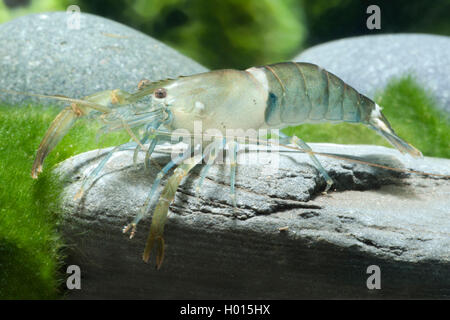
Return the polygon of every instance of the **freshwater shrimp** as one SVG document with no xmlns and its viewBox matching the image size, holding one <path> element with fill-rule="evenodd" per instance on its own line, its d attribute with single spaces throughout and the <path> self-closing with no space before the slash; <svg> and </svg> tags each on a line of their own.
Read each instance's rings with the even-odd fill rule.
<svg viewBox="0 0 450 320">
<path fill-rule="evenodd" d="M 312 63 L 286 62 L 240 70 L 225 69 L 155 82 L 144 80 L 139 83 L 137 92 L 131 94 L 119 89 L 100 92 L 86 97 L 80 100 L 54 96 L 52 97 L 72 103 L 59 113 L 48 129 L 38 149 L 31 173 L 33 178 L 37 178 L 46 157 L 79 118 L 88 115 L 99 116 L 105 125 L 100 131 L 107 132 L 126 129 L 133 141 L 112 149 L 85 180 L 77 196 L 82 196 L 84 190 L 98 175 L 113 153 L 120 150 L 135 149 L 135 155 L 141 150 L 146 152 L 146 166 L 156 145 L 165 141 L 164 137 L 178 129 L 184 129 L 193 134 L 195 121 L 201 121 L 204 132 L 210 129 L 219 130 L 224 136 L 227 129 L 257 130 L 267 128 L 281 129 L 306 123 L 333 122 L 361 123 L 376 131 L 402 153 L 417 157 L 423 157 L 420 151 L 397 136 L 378 105 L 372 100 L 358 92 L 335 75 Z M 174 172 L 165 185 L 154 210 L 149 235 L 142 259 L 147 262 L 153 247 L 157 245 L 156 266 L 160 267 L 164 257 L 163 231 L 169 207 L 183 178 L 207 156 L 209 161 L 200 172 L 200 184 L 217 155 L 217 150 L 226 146 L 231 155 L 230 168 L 230 195 L 235 206 L 235 191 L 236 157 L 239 145 L 236 141 L 223 138 L 211 142 L 199 156 L 181 156 L 169 162 L 158 174 L 142 209 L 132 222 L 122 229 L 124 233 L 131 231 L 131 237 L 135 235 L 137 223 L 151 210 L 150 204 L 163 176 L 176 166 Z M 333 182 L 309 146 L 298 137 L 282 135 L 280 143 L 293 144 L 307 153 L 326 182 L 325 193 L 329 190 Z M 139 136 L 134 133 L 135 128 L 145 129 Z M 191 151 L 198 146 L 191 145 Z"/>
</svg>

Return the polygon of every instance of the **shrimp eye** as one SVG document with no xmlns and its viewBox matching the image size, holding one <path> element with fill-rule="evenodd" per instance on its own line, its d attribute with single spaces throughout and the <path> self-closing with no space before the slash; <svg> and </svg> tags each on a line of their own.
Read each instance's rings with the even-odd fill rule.
<svg viewBox="0 0 450 320">
<path fill-rule="evenodd" d="M 157 89 L 154 93 L 155 97 L 159 99 L 162 99 L 166 97 L 167 95 L 167 90 L 164 88 L 161 88 Z"/>
</svg>

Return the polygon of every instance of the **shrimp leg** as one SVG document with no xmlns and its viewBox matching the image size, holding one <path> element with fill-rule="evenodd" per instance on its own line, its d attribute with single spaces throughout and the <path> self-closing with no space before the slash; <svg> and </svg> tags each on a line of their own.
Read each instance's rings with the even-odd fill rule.
<svg viewBox="0 0 450 320">
<path fill-rule="evenodd" d="M 310 146 L 306 144 L 303 140 L 294 135 L 295 136 L 288 136 L 282 133 L 280 133 L 280 143 L 287 144 L 291 143 L 297 146 L 306 152 L 317 168 L 325 180 L 327 185 L 324 192 L 327 193 L 333 184 L 333 181 L 329 176 L 326 171 L 323 167 L 320 162 L 317 158 L 312 152 L 312 150 Z"/>
<path fill-rule="evenodd" d="M 130 239 L 133 238 L 136 232 L 137 225 L 140 221 L 150 209 L 151 201 L 162 179 L 173 167 L 177 165 L 181 162 L 186 159 L 186 155 L 182 154 L 176 159 L 171 161 L 163 167 L 156 177 L 151 189 L 144 203 L 144 204 L 139 212 L 133 220 L 134 221 L 123 228 L 123 233 L 127 233 L 131 228 Z"/>
<path fill-rule="evenodd" d="M 86 191 L 86 187 L 91 185 L 95 179 L 100 173 L 106 164 L 107 162 L 112 156 L 115 152 L 130 149 L 136 147 L 137 144 L 134 142 L 129 142 L 114 148 L 110 151 L 108 153 L 101 161 L 94 170 L 91 171 L 87 178 L 83 181 L 82 185 L 77 193 L 74 198 L 74 200 L 81 198 L 83 195 L 85 189 Z"/>
<path fill-rule="evenodd" d="M 223 142 L 218 141 L 220 142 L 214 142 L 209 145 L 206 149 L 204 153 L 208 154 L 207 161 L 206 165 L 204 166 L 200 172 L 200 177 L 196 187 L 196 192 L 200 192 L 199 191 L 208 172 L 212 164 L 213 164 L 219 153 L 219 148 L 223 148 Z"/>
<path fill-rule="evenodd" d="M 152 250 L 156 243 L 157 247 L 156 264 L 157 269 L 159 269 L 164 259 L 164 242 L 163 235 L 164 227 L 168 212 L 169 206 L 174 199 L 176 191 L 182 180 L 190 171 L 193 168 L 202 161 L 203 155 L 199 157 L 195 156 L 190 158 L 176 168 L 173 175 L 169 179 L 162 192 L 154 212 L 152 219 L 152 223 L 143 256 L 143 261 L 148 262 Z"/>
<path fill-rule="evenodd" d="M 112 149 L 102 160 L 97 166 L 88 176 L 84 181 L 80 189 L 75 196 L 74 200 L 81 198 L 87 186 L 91 185 L 95 179 L 99 175 L 106 164 L 115 152 L 120 151 L 129 150 L 134 148 L 133 160 L 133 164 L 136 168 L 137 164 L 137 155 L 140 149 L 142 144 L 146 143 L 148 140 L 148 134 L 141 139 L 141 145 L 133 141 L 123 144 Z M 158 141 L 157 136 L 155 136 L 146 152 L 146 162 L 150 161 L 147 157 L 147 154 L 149 158 L 153 151 Z"/>
<path fill-rule="evenodd" d="M 230 152 L 230 196 L 233 206 L 236 207 L 235 177 L 236 175 L 237 158 L 238 146 L 237 142 L 233 140 L 234 141 L 229 142 L 228 145 Z M 208 159 L 206 165 L 202 169 L 200 173 L 200 177 L 196 187 L 196 192 L 199 191 L 208 172 L 211 166 L 214 162 L 218 155 L 219 149 L 224 147 L 225 140 L 222 142 L 218 142 L 211 143 L 208 147 L 209 150 L 205 150 L 205 154 L 208 154 Z"/>
</svg>

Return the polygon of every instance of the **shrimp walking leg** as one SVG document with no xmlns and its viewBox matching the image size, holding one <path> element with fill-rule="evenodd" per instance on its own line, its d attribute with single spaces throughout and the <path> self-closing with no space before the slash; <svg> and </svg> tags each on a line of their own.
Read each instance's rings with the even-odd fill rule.
<svg viewBox="0 0 450 320">
<path fill-rule="evenodd" d="M 199 191 L 208 172 L 212 164 L 213 164 L 217 157 L 220 151 L 220 149 L 223 149 L 223 142 L 217 141 L 219 142 L 212 143 L 208 146 L 204 153 L 207 157 L 207 162 L 200 172 L 200 177 L 196 187 L 196 192 L 198 192 Z"/>
<path fill-rule="evenodd" d="M 133 165 L 136 170 L 137 168 L 137 162 L 139 151 L 142 150 L 141 145 L 136 143 L 133 155 Z M 140 141 L 142 145 L 146 144 L 147 143 L 149 139 L 149 135 L 147 133 Z"/>
<path fill-rule="evenodd" d="M 81 198 L 83 194 L 86 189 L 86 187 L 90 186 L 93 182 L 98 176 L 108 161 L 112 156 L 115 152 L 120 151 L 131 149 L 137 146 L 135 142 L 129 142 L 114 148 L 104 157 L 94 170 L 92 170 L 89 174 L 84 180 L 79 190 L 75 196 L 74 200 Z"/>
<path fill-rule="evenodd" d="M 312 152 L 312 150 L 309 145 L 308 145 L 301 139 L 294 135 L 295 136 L 287 136 L 283 134 L 280 134 L 281 137 L 280 142 L 286 144 L 290 143 L 296 145 L 307 153 L 325 180 L 327 184 L 327 185 L 324 192 L 328 192 L 332 185 L 333 185 L 333 181 L 329 176 L 326 171 L 323 167 L 320 162 L 317 158 Z"/>
<path fill-rule="evenodd" d="M 150 166 L 150 159 L 153 152 L 158 142 L 158 138 L 156 137 L 153 139 L 152 139 L 148 148 L 145 155 L 144 164 L 145 169 L 148 169 Z"/>
<path fill-rule="evenodd" d="M 193 168 L 202 161 L 203 155 L 201 156 L 195 156 L 186 160 L 175 169 L 174 174 L 169 179 L 162 192 L 154 212 L 152 219 L 152 223 L 143 256 L 143 261 L 148 262 L 152 250 L 156 243 L 157 246 L 156 263 L 157 270 L 159 269 L 164 259 L 164 242 L 163 235 L 164 227 L 167 216 L 170 203 L 173 201 L 176 191 L 182 180 L 190 171 Z"/>
<path fill-rule="evenodd" d="M 131 229 L 130 238 L 133 238 L 136 232 L 137 225 L 140 221 L 144 217 L 146 213 L 150 211 L 151 202 L 160 184 L 162 179 L 172 168 L 180 163 L 187 158 L 185 154 L 180 154 L 175 160 L 171 160 L 168 164 L 166 164 L 158 174 L 146 199 L 141 209 L 134 219 L 131 223 L 124 227 L 123 232 L 124 233 Z"/>
<path fill-rule="evenodd" d="M 83 194 L 87 187 L 91 185 L 101 172 L 106 164 L 115 152 L 120 151 L 129 150 L 134 148 L 133 161 L 134 166 L 136 167 L 138 151 L 142 149 L 142 145 L 148 141 L 148 133 L 141 139 L 139 144 L 133 141 L 124 144 L 116 147 L 111 150 L 102 160 L 92 172 L 88 176 L 84 181 L 80 189 L 76 194 L 75 199 L 80 198 Z M 147 150 L 150 154 L 152 153 L 158 140 L 156 136 L 150 145 L 149 149 L 151 148 L 150 152 Z"/>
</svg>

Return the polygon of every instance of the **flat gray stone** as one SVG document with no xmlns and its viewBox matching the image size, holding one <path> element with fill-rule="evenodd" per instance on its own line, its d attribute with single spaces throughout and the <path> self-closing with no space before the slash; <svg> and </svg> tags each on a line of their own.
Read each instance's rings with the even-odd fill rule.
<svg viewBox="0 0 450 320">
<path fill-rule="evenodd" d="M 363 298 L 450 298 L 450 182 L 448 178 L 404 173 L 320 156 L 321 161 L 336 183 L 332 191 L 323 196 L 324 182 L 305 154 L 291 153 L 271 154 L 271 163 L 278 163 L 279 169 L 275 171 L 270 164 L 239 165 L 237 175 L 237 209 L 233 210 L 229 196 L 229 169 L 221 164 L 212 167 L 199 194 L 194 191 L 198 179 L 199 167 L 181 184 L 171 206 L 165 230 L 166 254 L 161 270 L 154 270 L 154 254 L 149 265 L 141 260 L 150 223 L 149 216 L 140 223 L 136 237 L 131 240 L 121 233 L 122 227 L 130 222 L 143 203 L 159 170 L 154 165 L 146 171 L 142 166 L 143 155 L 139 156 L 137 169 L 132 166 L 132 151 L 117 152 L 111 159 L 101 176 L 79 201 L 73 199 L 80 186 L 82 178 L 95 167 L 107 150 L 103 149 L 80 154 L 63 162 L 58 169 L 67 184 L 63 203 L 64 219 L 61 227 L 69 248 L 67 263 L 79 265 L 82 273 L 82 290 L 72 290 L 68 298 L 232 299 Z M 446 175 L 450 175 L 450 160 L 431 158 L 416 160 L 400 155 L 396 150 L 375 146 L 349 146 L 326 144 L 311 144 L 313 150 L 343 155 L 390 166 Z M 367 267 L 377 265 L 381 270 L 381 290 L 367 290 Z M 155 160 L 160 166 L 168 162 L 168 156 L 156 153 Z"/>
<path fill-rule="evenodd" d="M 318 45 L 306 50 L 296 57 L 294 61 L 310 62 L 319 65 L 338 76 L 360 92 L 372 98 L 377 90 L 382 90 L 392 77 L 400 77 L 411 73 L 425 88 L 429 89 L 436 99 L 441 109 L 450 112 L 450 37 L 424 34 L 392 34 L 390 35 L 378 35 L 347 38 Z"/>
<path fill-rule="evenodd" d="M 78 98 L 103 90 L 120 89 L 132 92 L 136 91 L 138 82 L 143 79 L 157 80 L 207 71 L 204 67 L 149 36 L 119 23 L 90 14 L 81 14 L 80 29 L 68 29 L 67 24 L 67 16 L 65 12 L 53 12 L 25 16 L 0 25 L 0 89 L 51 95 L 58 94 Z M 15 104 L 29 100 L 29 97 L 5 94 L 0 92 L 0 101 Z M 31 98 L 43 104 L 55 104 L 52 100 Z"/>
</svg>

